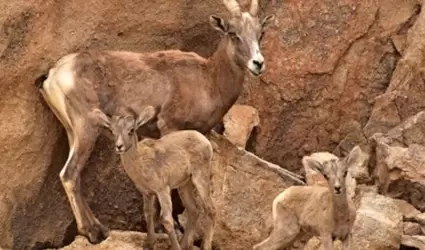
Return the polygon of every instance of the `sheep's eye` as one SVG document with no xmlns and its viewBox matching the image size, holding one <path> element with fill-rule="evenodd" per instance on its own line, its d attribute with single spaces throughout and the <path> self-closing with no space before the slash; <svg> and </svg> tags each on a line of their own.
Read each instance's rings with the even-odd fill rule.
<svg viewBox="0 0 425 250">
<path fill-rule="evenodd" d="M 344 177 L 346 177 L 348 173 L 348 171 L 345 171 L 344 173 Z"/>
<path fill-rule="evenodd" d="M 131 135 L 134 133 L 134 128 L 130 129 L 130 130 L 128 134 Z"/>
<path fill-rule="evenodd" d="M 328 179 L 328 176 L 325 174 L 323 174 L 324 178 L 327 179 Z"/>
</svg>

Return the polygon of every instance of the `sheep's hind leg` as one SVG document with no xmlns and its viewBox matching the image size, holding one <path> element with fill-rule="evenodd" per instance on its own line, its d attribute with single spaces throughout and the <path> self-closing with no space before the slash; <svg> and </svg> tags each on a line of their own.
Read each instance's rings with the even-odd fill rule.
<svg viewBox="0 0 425 250">
<path fill-rule="evenodd" d="M 215 219 L 216 213 L 214 203 L 211 197 L 210 190 L 210 176 L 201 171 L 194 172 L 192 177 L 192 181 L 198 193 L 200 199 L 199 199 L 208 219 L 207 225 L 205 226 L 204 233 L 204 237 L 201 249 L 204 250 L 209 250 L 212 248 L 212 244 L 214 232 L 215 224 Z M 206 169 L 210 166 L 205 166 Z"/>
<path fill-rule="evenodd" d="M 60 174 L 61 180 L 69 200 L 77 223 L 78 231 L 89 239 L 90 242 L 97 243 L 108 237 L 108 229 L 100 223 L 94 215 L 85 199 L 83 198 L 81 188 L 81 173 L 93 149 L 99 133 L 99 128 L 91 124 L 91 122 L 86 120 L 79 120 L 79 123 L 71 127 L 72 126 L 66 126 L 69 140 L 70 142 L 70 150 L 68 158 Z"/>
<path fill-rule="evenodd" d="M 297 222 L 297 218 L 288 211 L 283 208 L 279 208 L 277 203 L 274 213 L 275 215 L 273 229 L 271 233 L 268 238 L 253 247 L 253 250 L 276 250 L 283 249 L 290 246 L 297 237 L 300 232 L 300 228 Z"/>
<path fill-rule="evenodd" d="M 172 203 L 170 193 L 170 188 L 166 188 L 156 194 L 161 207 L 161 217 L 163 225 L 169 237 L 171 244 L 171 249 L 174 250 L 181 250 L 180 246 L 179 245 L 176 233 L 174 229 L 174 226 L 172 214 Z"/>
<path fill-rule="evenodd" d="M 188 220 L 186 224 L 186 229 L 184 233 L 183 238 L 181 241 L 181 246 L 183 250 L 191 250 L 193 246 L 194 236 L 195 231 L 199 217 L 199 209 L 196 205 L 196 199 L 194 195 L 194 187 L 191 182 L 187 182 L 186 184 L 178 189 L 179 194 L 187 211 Z"/>
<path fill-rule="evenodd" d="M 157 236 L 154 229 L 154 214 L 156 213 L 156 209 L 155 204 L 156 199 L 155 195 L 147 195 L 143 194 L 143 206 L 144 214 L 147 225 L 147 234 L 148 248 L 154 250 L 155 248 L 156 236 Z"/>
</svg>

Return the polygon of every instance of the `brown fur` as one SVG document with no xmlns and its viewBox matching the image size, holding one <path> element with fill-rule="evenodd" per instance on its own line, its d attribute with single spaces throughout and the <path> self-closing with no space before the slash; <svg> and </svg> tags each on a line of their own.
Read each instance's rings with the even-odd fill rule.
<svg viewBox="0 0 425 250">
<path fill-rule="evenodd" d="M 347 158 L 341 159 L 332 154 L 325 152 L 314 153 L 310 156 L 306 156 L 302 159 L 304 165 L 323 174 L 328 183 L 328 187 L 314 186 L 294 186 L 287 189 L 278 195 L 273 202 L 273 230 L 268 238 L 253 247 L 254 250 L 274 250 L 283 249 L 290 246 L 294 241 L 306 235 L 310 237 L 315 236 L 320 237 L 323 246 L 325 250 L 333 250 L 333 240 L 338 239 L 343 241 L 343 249 L 348 250 L 350 246 L 351 236 L 351 230 L 356 216 L 356 212 L 353 201 L 347 193 L 345 183 L 346 175 L 349 167 L 356 163 L 359 157 L 359 147 L 355 147 Z"/>
<path fill-rule="evenodd" d="M 143 108 L 140 115 L 135 115 L 127 110 L 123 110 L 109 118 L 99 110 L 94 111 L 100 123 L 111 130 L 115 137 L 116 150 L 121 153 L 121 161 L 126 172 L 135 184 L 139 191 L 143 193 L 144 201 L 144 212 L 148 226 L 148 244 L 154 249 L 155 236 L 153 218 L 155 214 L 154 199 L 158 197 L 161 207 L 162 223 L 169 236 L 173 250 L 192 249 L 193 243 L 193 237 L 199 216 L 199 208 L 203 208 L 208 219 L 205 227 L 205 235 L 202 250 L 210 250 L 211 246 L 215 221 L 215 210 L 213 202 L 210 196 L 210 188 L 211 162 L 213 151 L 211 144 L 207 138 L 195 130 L 186 130 L 172 132 L 157 140 L 145 139 L 138 143 L 137 135 L 135 130 L 153 118 L 157 112 L 151 105 Z M 173 226 L 172 213 L 172 204 L 170 193 L 171 189 L 177 189 L 188 212 L 188 222 L 182 242 L 182 249 L 179 245 Z M 201 202 L 197 202 L 195 191 L 199 197 Z"/>
<path fill-rule="evenodd" d="M 241 93 L 245 69 L 255 75 L 261 74 L 265 68 L 264 58 L 261 54 L 259 44 L 265 26 L 273 20 L 274 16 L 267 16 L 262 21 L 246 12 L 241 13 L 232 9 L 233 16 L 230 22 L 215 16 L 210 16 L 210 22 L 213 28 L 221 32 L 224 36 L 212 58 L 206 59 L 194 53 L 175 50 L 147 53 L 138 53 L 123 51 L 88 51 L 67 55 L 60 59 L 50 71 L 48 77 L 41 85 L 36 81 L 44 98 L 66 130 L 70 147 L 68 159 L 60 173 L 60 177 L 75 216 L 79 232 L 89 238 L 92 243 L 102 241 L 108 234 L 108 230 L 95 217 L 81 193 L 80 174 L 92 151 L 100 131 L 99 127 L 92 119 L 92 110 L 98 109 L 107 114 L 111 114 L 118 106 L 130 107 L 137 112 L 145 105 L 153 105 L 157 111 L 157 117 L 139 131 L 142 135 L 156 138 L 178 130 L 191 129 L 206 133 L 221 121 L 224 115 L 235 102 Z M 227 7 L 236 6 L 236 0 L 224 0 Z"/>
</svg>

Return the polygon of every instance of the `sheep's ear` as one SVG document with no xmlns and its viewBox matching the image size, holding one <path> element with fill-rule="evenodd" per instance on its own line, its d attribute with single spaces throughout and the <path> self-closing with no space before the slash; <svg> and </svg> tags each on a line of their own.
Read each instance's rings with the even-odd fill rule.
<svg viewBox="0 0 425 250">
<path fill-rule="evenodd" d="M 309 156 L 304 156 L 302 160 L 302 165 L 303 163 L 304 167 L 309 168 L 320 173 L 322 173 L 322 164 L 320 162 Z"/>
<path fill-rule="evenodd" d="M 358 163 L 362 155 L 362 151 L 360 147 L 359 146 L 355 146 L 345 158 L 344 160 L 346 164 L 347 168 L 349 168 L 353 165 Z"/>
<path fill-rule="evenodd" d="M 226 33 L 228 30 L 228 24 L 224 19 L 214 15 L 210 15 L 209 18 L 210 25 L 216 30 L 220 31 L 222 33 Z"/>
<path fill-rule="evenodd" d="M 110 128 L 111 119 L 103 112 L 102 111 L 98 109 L 94 109 L 92 112 L 92 114 L 94 118 L 95 119 L 97 124 L 103 126 L 107 128 Z"/>
<path fill-rule="evenodd" d="M 147 106 L 143 108 L 143 109 L 139 114 L 136 120 L 136 129 L 145 124 L 155 117 L 156 115 L 156 111 L 154 107 L 152 106 Z"/>
</svg>

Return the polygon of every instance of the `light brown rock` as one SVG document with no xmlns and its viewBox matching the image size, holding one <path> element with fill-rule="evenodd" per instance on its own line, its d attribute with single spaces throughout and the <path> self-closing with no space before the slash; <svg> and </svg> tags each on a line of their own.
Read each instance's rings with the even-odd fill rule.
<svg viewBox="0 0 425 250">
<path fill-rule="evenodd" d="M 421 236 L 417 235 L 413 236 L 407 235 L 403 235 L 402 240 L 402 244 L 403 246 L 412 247 L 422 250 L 423 249 L 425 249 L 425 236 Z"/>
<path fill-rule="evenodd" d="M 353 249 L 384 250 L 399 249 L 402 233 L 403 235 L 403 225 L 402 216 L 396 203 L 390 198 L 380 195 L 372 193 L 367 193 L 362 197 L 360 206 L 357 212 L 356 220 L 353 227 L 352 232 L 353 241 L 352 248 Z"/>
<path fill-rule="evenodd" d="M 423 166 L 425 163 L 425 147 L 417 144 L 412 144 L 408 147 L 390 146 L 385 138 L 380 138 L 376 137 L 377 146 L 376 147 L 376 161 L 375 174 L 379 188 L 382 193 L 391 197 L 407 200 L 418 209 L 422 211 L 425 209 L 425 170 Z"/>
<path fill-rule="evenodd" d="M 419 223 L 409 222 L 403 222 L 403 234 L 406 235 L 410 235 L 410 236 L 414 235 L 418 235 L 422 234 L 422 228 L 420 224 Z"/>
<path fill-rule="evenodd" d="M 245 148 L 248 140 L 254 128 L 259 125 L 259 116 L 258 111 L 254 108 L 250 106 L 246 105 L 234 105 L 226 114 L 223 119 L 224 129 L 225 129 L 223 135 L 230 141 L 238 147 Z"/>
<path fill-rule="evenodd" d="M 124 250 L 139 250 L 146 246 L 147 238 L 147 234 L 143 233 L 130 231 L 126 231 L 112 230 L 108 238 L 102 242 L 98 244 L 91 244 L 85 237 L 81 236 L 77 236 L 75 240 L 71 244 L 59 249 L 64 250 L 117 250 L 115 249 Z M 168 237 L 164 234 L 160 234 L 157 240 L 156 245 L 156 250 L 168 250 L 170 246 L 169 245 Z"/>
</svg>

